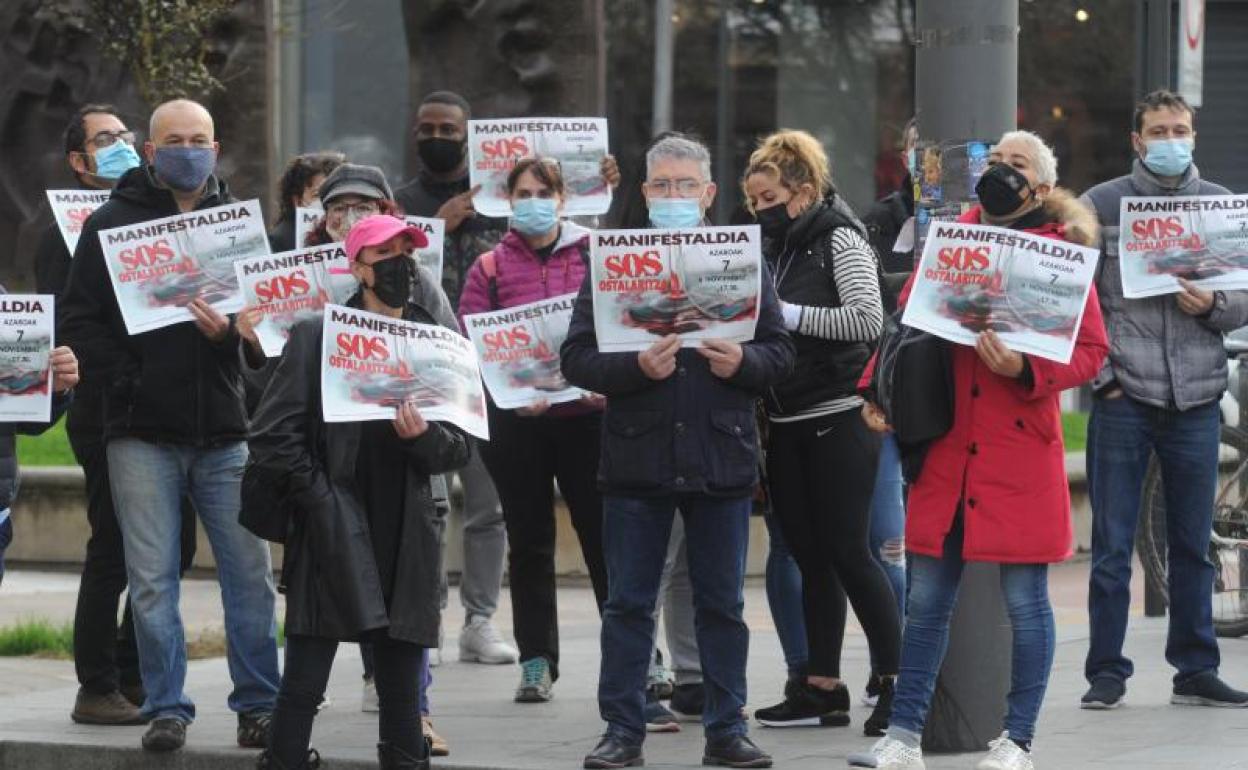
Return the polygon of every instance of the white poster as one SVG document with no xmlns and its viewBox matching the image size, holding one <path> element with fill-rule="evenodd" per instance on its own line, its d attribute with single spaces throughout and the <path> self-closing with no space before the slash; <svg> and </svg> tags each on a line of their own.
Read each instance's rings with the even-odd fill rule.
<svg viewBox="0 0 1248 770">
<path fill-rule="evenodd" d="M 48 295 L 0 294 L 0 422 L 49 422 L 51 418 L 52 380 L 50 357 L 54 344 L 54 296 Z"/>
<path fill-rule="evenodd" d="M 1124 297 L 1137 298 L 1179 292 L 1179 277 L 1191 281 L 1207 289 L 1248 289 L 1248 195 L 1124 197 L 1120 203 L 1119 255 Z"/>
<path fill-rule="evenodd" d="M 307 207 L 296 207 L 295 212 L 295 249 L 304 248 L 307 242 L 307 237 L 314 229 L 324 215 L 324 210 L 320 203 Z"/>
<path fill-rule="evenodd" d="M 1098 250 L 1005 228 L 959 223 L 935 222 L 931 227 L 901 323 L 960 344 L 974 345 L 980 333 L 992 329 L 1011 350 L 1069 363 L 1099 256 Z"/>
<path fill-rule="evenodd" d="M 606 214 L 611 202 L 612 191 L 601 175 L 601 163 L 608 153 L 608 126 L 605 118 L 515 118 L 509 119 L 468 121 L 468 140 L 471 186 L 481 185 L 481 190 L 473 199 L 475 209 L 482 214 L 494 217 L 510 217 L 511 211 L 506 184 L 508 175 L 518 160 L 533 156 L 552 158 L 559 163 L 568 195 L 563 211 L 566 216 Z"/>
<path fill-rule="evenodd" d="M 352 275 L 345 251 L 339 243 L 240 260 L 234 266 L 247 308 L 259 308 L 263 318 L 256 326 L 256 332 L 266 357 L 276 357 L 281 354 L 292 327 L 301 320 L 320 316 L 327 304 L 343 304 L 357 291 L 358 283 Z"/>
<path fill-rule="evenodd" d="M 397 406 L 411 399 L 427 421 L 448 421 L 480 439 L 488 439 L 485 399 L 476 353 L 471 342 L 456 332 L 441 326 L 416 323 L 337 305 L 327 305 L 325 311 L 321 375 L 323 411 L 325 422 L 349 422 L 395 418 Z"/>
<path fill-rule="evenodd" d="M 420 264 L 430 271 L 436 281 L 440 283 L 442 278 L 445 229 L 445 221 L 438 218 L 430 218 L 411 216 L 405 216 L 405 221 L 409 224 L 418 228 L 425 234 L 428 240 L 428 244 L 425 248 L 419 249 L 414 253 Z"/>
<path fill-rule="evenodd" d="M 574 401 L 582 397 L 585 392 L 570 385 L 561 373 L 559 350 L 567 335 L 576 295 L 572 293 L 500 310 L 468 315 L 463 319 L 470 338 L 476 347 L 484 381 L 496 405 L 504 410 L 526 407 L 543 400 L 551 404 Z"/>
<path fill-rule="evenodd" d="M 221 313 L 235 313 L 244 306 L 234 266 L 236 260 L 270 253 L 259 202 L 250 200 L 102 231 L 99 236 L 109 274 L 129 334 L 136 334 L 191 320 L 192 316 L 185 306 L 199 298 Z"/>
<path fill-rule="evenodd" d="M 74 254 L 83 224 L 89 216 L 111 196 L 111 190 L 47 190 L 47 195 L 54 218 L 71 256 Z"/>
<path fill-rule="evenodd" d="M 1177 90 L 1192 107 L 1201 107 L 1203 100 L 1203 72 L 1206 20 L 1206 0 L 1180 0 L 1177 49 L 1178 53 L 1177 79 L 1178 85 Z"/>
<path fill-rule="evenodd" d="M 595 328 L 600 352 L 643 351 L 664 335 L 679 334 L 685 347 L 698 347 L 701 340 L 715 338 L 739 342 L 753 340 L 758 317 L 761 282 L 760 232 L 757 225 L 687 229 L 601 230 L 591 234 L 591 264 Z"/>
</svg>

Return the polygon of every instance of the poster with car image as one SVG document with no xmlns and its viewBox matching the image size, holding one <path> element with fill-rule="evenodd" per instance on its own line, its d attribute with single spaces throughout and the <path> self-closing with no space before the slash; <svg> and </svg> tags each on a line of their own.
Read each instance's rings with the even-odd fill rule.
<svg viewBox="0 0 1248 770">
<path fill-rule="evenodd" d="M 307 238 L 324 216 L 324 210 L 322 204 L 316 203 L 311 206 L 305 207 L 296 207 L 295 212 L 295 248 L 304 248 L 307 244 Z"/>
<path fill-rule="evenodd" d="M 51 352 L 54 346 L 54 296 L 47 295 L 0 294 L 0 422 L 49 422 L 51 417 L 52 377 L 50 370 Z"/>
<path fill-rule="evenodd" d="M 698 347 L 701 340 L 713 338 L 739 342 L 752 340 L 757 323 L 761 280 L 761 240 L 758 225 L 685 229 L 602 230 L 591 234 L 591 267 L 595 328 L 600 352 L 643 351 L 664 335 L 678 334 L 684 347 Z"/>
<path fill-rule="evenodd" d="M 345 250 L 341 244 L 328 245 L 240 260 L 234 266 L 247 308 L 257 308 L 263 316 L 254 328 L 265 355 L 274 358 L 281 354 L 292 327 L 301 320 L 320 316 L 327 304 L 344 304 L 357 290 L 358 284 L 351 272 Z"/>
<path fill-rule="evenodd" d="M 337 305 L 328 305 L 325 309 L 321 375 L 323 414 L 326 423 L 394 419 L 399 404 L 412 401 L 426 421 L 446 421 L 483 440 L 488 440 L 485 399 L 475 347 L 467 338 L 445 327 L 412 322 Z"/>
<path fill-rule="evenodd" d="M 605 118 L 515 118 L 468 121 L 468 147 L 471 185 L 482 187 L 473 200 L 475 211 L 491 217 L 504 217 L 512 215 L 506 183 L 508 175 L 518 160 L 534 156 L 553 159 L 559 165 L 567 191 L 563 215 L 595 215 L 607 213 L 613 193 L 601 174 L 601 163 L 608 153 L 608 126 Z"/>
<path fill-rule="evenodd" d="M 530 406 L 542 400 L 554 404 L 577 400 L 586 392 L 570 385 L 561 372 L 559 350 L 567 335 L 576 295 L 572 293 L 500 310 L 464 316 L 464 323 L 469 336 L 476 348 L 484 381 L 496 405 L 504 410 Z"/>
<path fill-rule="evenodd" d="M 1139 298 L 1180 292 L 1179 278 L 1186 279 L 1207 290 L 1248 288 L 1248 195 L 1125 197 L 1120 202 L 1120 224 L 1117 244 L 1124 297 Z"/>
<path fill-rule="evenodd" d="M 46 192 L 55 221 L 71 256 L 75 251 L 82 227 L 88 217 L 111 196 L 112 190 L 48 190 Z"/>
<path fill-rule="evenodd" d="M 981 333 L 992 329 L 1009 349 L 1067 364 L 1070 360 L 1100 252 L 1060 240 L 1002 228 L 961 223 L 935 222 L 931 227 L 901 323 L 963 345 L 974 345 Z"/>
<path fill-rule="evenodd" d="M 108 271 L 127 330 L 132 335 L 194 320 L 186 305 L 198 298 L 223 314 L 235 313 L 243 307 L 243 297 L 234 267 L 236 260 L 269 254 L 269 246 L 258 200 L 249 200 L 103 231 L 98 233 Z"/>
</svg>

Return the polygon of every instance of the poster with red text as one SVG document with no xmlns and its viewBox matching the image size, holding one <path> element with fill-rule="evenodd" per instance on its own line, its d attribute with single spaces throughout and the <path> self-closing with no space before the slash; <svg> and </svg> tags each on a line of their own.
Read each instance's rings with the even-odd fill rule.
<svg viewBox="0 0 1248 770">
<path fill-rule="evenodd" d="M 485 399 L 475 348 L 467 338 L 445 327 L 412 322 L 337 305 L 327 305 L 325 311 L 321 374 L 323 415 L 326 422 L 350 422 L 395 418 L 397 406 L 411 400 L 427 421 L 447 421 L 483 440 L 488 439 Z"/>
<path fill-rule="evenodd" d="M 71 256 L 75 251 L 83 224 L 90 215 L 111 196 L 111 190 L 47 190 L 47 195 L 54 218 Z"/>
<path fill-rule="evenodd" d="M 1100 252 L 1060 240 L 1002 228 L 961 223 L 935 222 L 931 227 L 901 323 L 960 344 L 974 345 L 980 333 L 992 329 L 1011 350 L 1069 363 Z"/>
<path fill-rule="evenodd" d="M 320 316 L 326 304 L 344 304 L 357 290 L 358 284 L 351 272 L 345 251 L 341 244 L 328 245 L 239 260 L 234 266 L 247 307 L 260 309 L 263 319 L 254 327 L 265 355 L 274 358 L 281 354 L 292 327 L 301 320 Z"/>
<path fill-rule="evenodd" d="M 49 422 L 51 417 L 52 381 L 50 358 L 54 344 L 54 296 L 48 295 L 0 294 L 0 422 Z"/>
<path fill-rule="evenodd" d="M 1248 288 L 1248 195 L 1123 197 L 1120 204 L 1120 222 L 1117 244 L 1124 297 L 1139 298 L 1179 292 L 1179 278 L 1188 280 L 1207 290 Z"/>
<path fill-rule="evenodd" d="M 685 347 L 698 347 L 701 340 L 713 338 L 739 342 L 752 340 L 757 323 L 761 282 L 761 241 L 758 225 L 685 229 L 602 230 L 591 234 L 591 265 L 595 330 L 600 352 L 643 351 L 664 335 L 679 334 Z"/>
<path fill-rule="evenodd" d="M 515 118 L 468 121 L 468 143 L 471 186 L 481 185 L 481 190 L 473 199 L 475 209 L 486 216 L 510 217 L 511 211 L 506 182 L 509 172 L 519 159 L 535 156 L 554 159 L 559 164 L 568 195 L 562 212 L 565 216 L 606 214 L 612 199 L 611 189 L 601 175 L 601 163 L 608 153 L 608 124 L 605 118 Z"/>
<path fill-rule="evenodd" d="M 577 294 L 571 293 L 501 310 L 463 316 L 464 324 L 478 354 L 484 381 L 496 405 L 504 410 L 526 407 L 543 400 L 550 404 L 575 401 L 586 392 L 570 385 L 561 373 L 559 350 L 567 335 Z"/>
<path fill-rule="evenodd" d="M 307 207 L 296 207 L 295 212 L 295 248 L 303 248 L 307 243 L 307 237 L 313 231 L 324 215 L 324 210 L 321 204 L 317 203 Z"/>
<path fill-rule="evenodd" d="M 186 307 L 195 298 L 204 301 L 222 314 L 235 313 L 243 307 L 243 298 L 233 264 L 240 259 L 268 254 L 269 246 L 258 200 L 249 200 L 127 226 L 100 231 L 99 236 L 109 274 L 128 333 L 138 334 L 193 319 Z"/>
</svg>

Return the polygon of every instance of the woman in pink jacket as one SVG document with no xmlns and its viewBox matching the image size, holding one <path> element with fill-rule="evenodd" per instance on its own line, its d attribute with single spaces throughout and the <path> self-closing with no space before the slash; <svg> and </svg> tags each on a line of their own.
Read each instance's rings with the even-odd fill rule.
<svg viewBox="0 0 1248 770">
<path fill-rule="evenodd" d="M 601 543 L 602 505 L 597 485 L 602 397 L 588 396 L 577 402 L 551 405 L 543 399 L 521 409 L 501 409 L 489 402 L 490 441 L 480 445 L 481 456 L 497 488 L 509 538 L 510 591 L 513 608 L 513 631 L 519 647 L 522 676 L 515 697 L 516 702 L 548 702 L 558 671 L 559 649 L 554 558 L 556 539 L 553 484 L 556 479 L 581 545 L 600 611 L 607 595 L 607 577 Z M 577 293 L 587 270 L 588 230 L 559 218 L 567 194 L 558 164 L 548 159 L 528 158 L 518 162 L 507 179 L 512 210 L 511 228 L 496 248 L 478 258 L 466 276 L 459 307 L 460 317 Z M 558 344 L 552 350 L 558 380 Z"/>
</svg>

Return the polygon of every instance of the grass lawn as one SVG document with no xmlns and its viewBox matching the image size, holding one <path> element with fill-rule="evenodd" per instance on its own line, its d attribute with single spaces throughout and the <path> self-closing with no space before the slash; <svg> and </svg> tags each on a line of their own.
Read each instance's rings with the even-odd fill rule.
<svg viewBox="0 0 1248 770">
<path fill-rule="evenodd" d="M 1062 412 L 1062 419 L 1063 432 L 1066 452 L 1080 451 L 1084 451 L 1086 447 L 1087 428 L 1088 414 L 1079 412 Z"/>
<path fill-rule="evenodd" d="M 40 436 L 17 436 L 18 461 L 21 465 L 34 466 L 73 465 L 77 464 L 69 445 L 65 430 L 65 420 L 61 419 Z"/>
<path fill-rule="evenodd" d="M 34 656 L 44 658 L 73 659 L 73 627 L 71 623 L 56 624 L 43 619 L 31 618 L 0 629 L 0 657 Z M 226 652 L 224 632 L 216 628 L 201 632 L 198 636 L 186 639 L 188 659 L 195 660 L 225 656 Z M 279 647 L 285 645 L 284 623 L 278 623 L 277 640 Z"/>
</svg>

